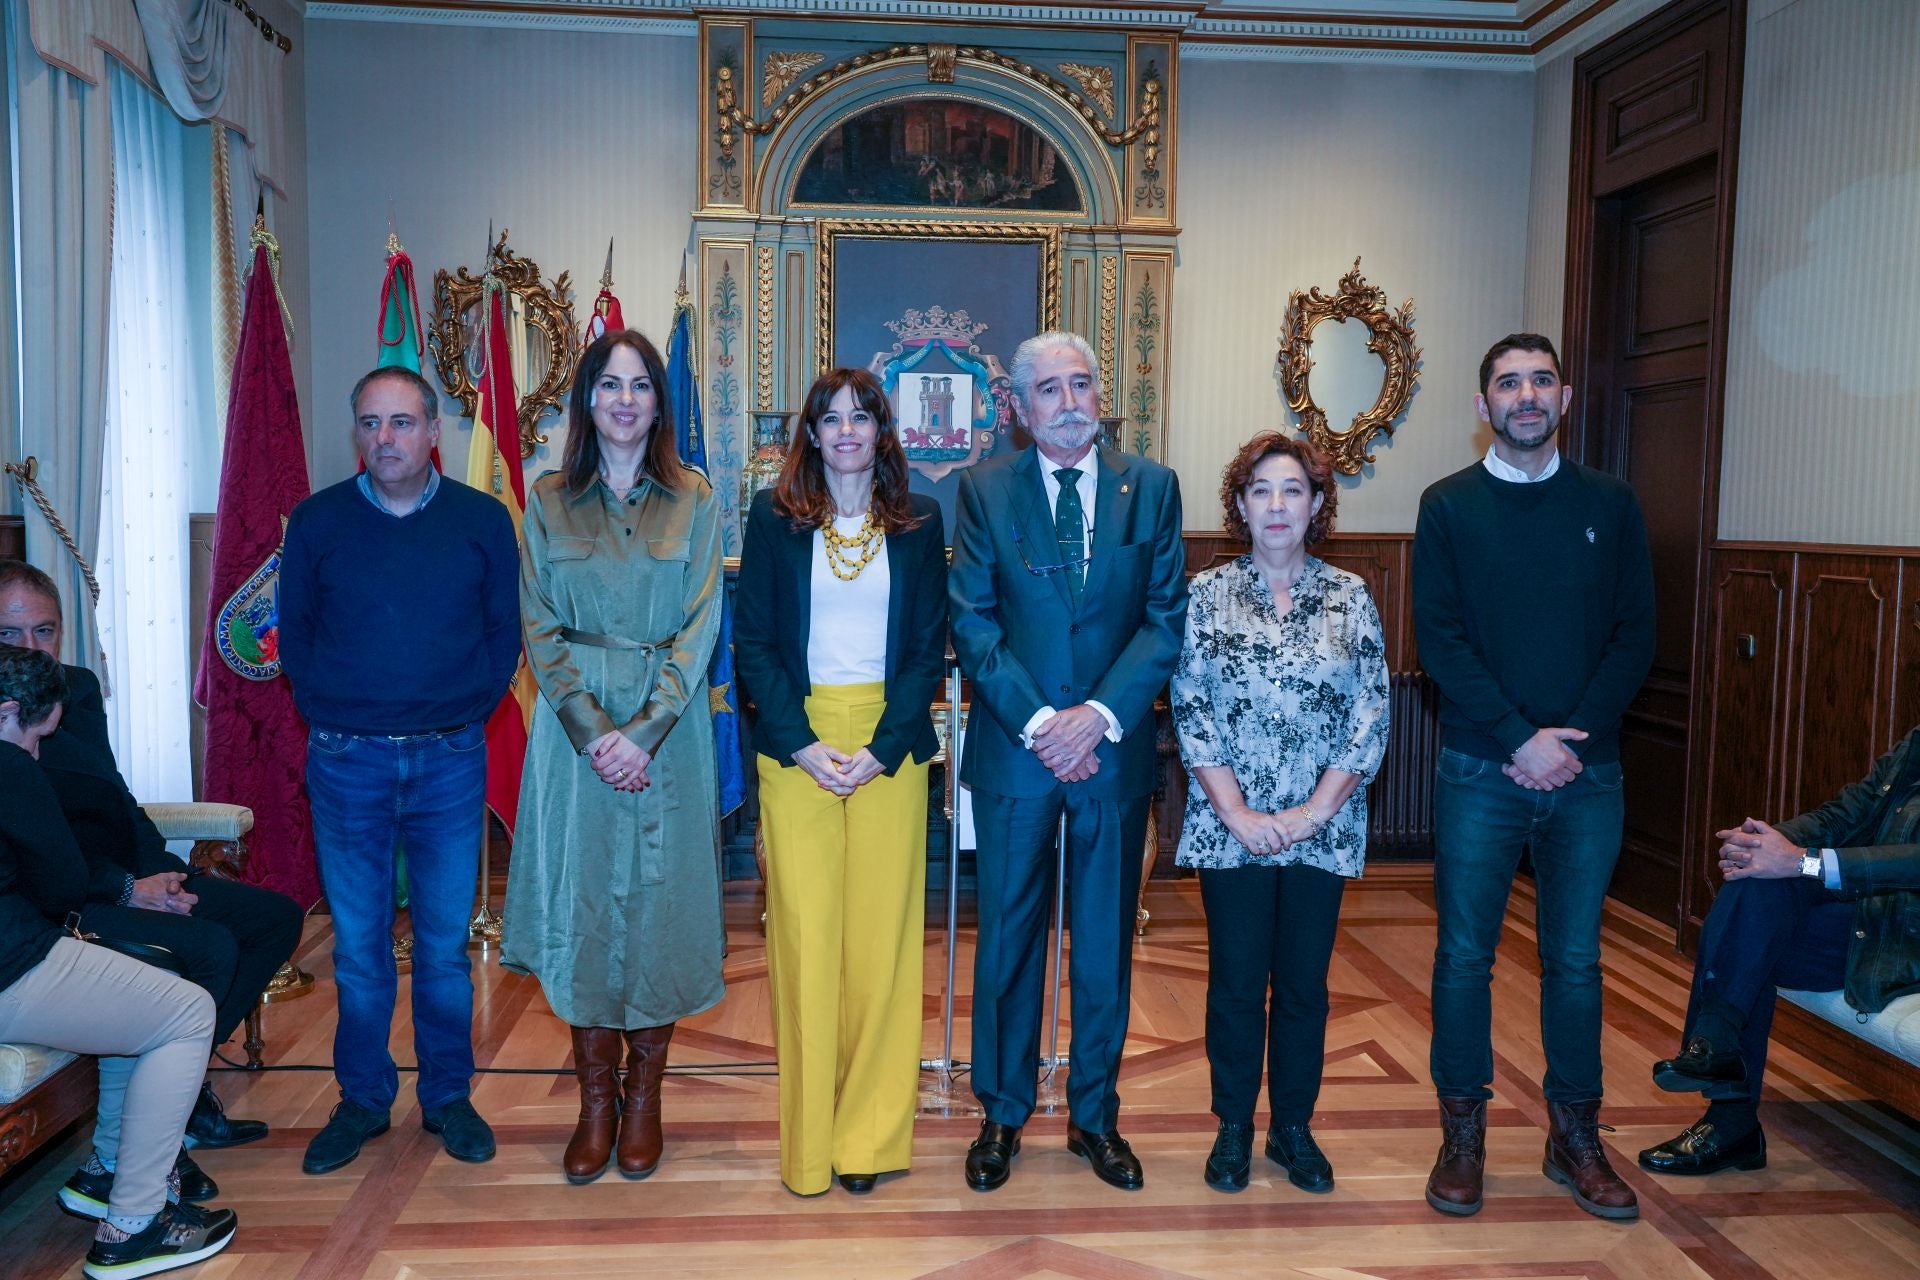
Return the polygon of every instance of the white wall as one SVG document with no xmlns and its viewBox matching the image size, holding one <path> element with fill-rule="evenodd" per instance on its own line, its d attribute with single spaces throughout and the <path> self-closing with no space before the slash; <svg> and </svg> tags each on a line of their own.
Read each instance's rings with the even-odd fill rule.
<svg viewBox="0 0 1920 1280">
<path fill-rule="evenodd" d="M 1720 517 L 1722 538 L 1910 546 L 1920 544 L 1920 80 L 1920 4 L 1900 0 L 1752 0 L 1744 93 Z"/>
<path fill-rule="evenodd" d="M 576 315 L 584 322 L 598 288 L 609 236 L 615 239 L 615 289 L 627 320 L 664 345 L 693 201 L 696 82 L 696 43 L 690 38 L 623 32 L 561 31 L 313 20 L 306 23 L 312 292 L 310 335 L 303 341 L 314 390 L 307 419 L 316 488 L 349 476 L 354 469 L 346 395 L 376 358 L 376 320 L 390 209 L 417 270 L 423 316 L 430 326 L 432 275 L 437 268 L 481 268 L 489 222 L 511 229 L 510 248 L 538 263 L 547 279 L 572 271 Z M 448 473 L 463 477 L 471 428 L 446 404 L 441 453 Z M 542 427 L 554 437 L 528 464 L 529 477 L 556 465 L 565 429 L 551 416 Z"/>
<path fill-rule="evenodd" d="M 1534 106 L 1531 75 L 1370 65 L 1232 62 L 1188 58 L 1182 62 L 1178 168 L 1181 257 L 1176 271 L 1169 460 L 1182 475 L 1188 528 L 1219 529 L 1218 476 L 1238 446 L 1257 431 L 1293 425 L 1278 385 L 1275 359 L 1289 291 L 1316 285 L 1329 292 L 1359 254 L 1365 276 L 1385 289 L 1393 306 L 1411 295 L 1415 334 L 1425 354 L 1416 393 L 1394 436 L 1375 438 L 1376 462 L 1342 491 L 1338 528 L 1358 532 L 1411 531 L 1424 486 L 1471 461 L 1486 444 L 1472 407 L 1478 361 L 1490 343 L 1521 325 L 1525 292 Z"/>
</svg>

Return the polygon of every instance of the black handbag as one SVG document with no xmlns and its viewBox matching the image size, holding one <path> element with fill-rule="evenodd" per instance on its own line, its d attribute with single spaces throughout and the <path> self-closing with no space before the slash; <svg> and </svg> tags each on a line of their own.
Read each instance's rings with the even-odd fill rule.
<svg viewBox="0 0 1920 1280">
<path fill-rule="evenodd" d="M 76 939 L 110 950 L 181 977 L 186 977 L 185 965 L 173 950 L 163 945 L 82 932 L 79 927 L 79 912 L 69 913 L 66 923 L 66 931 Z"/>
</svg>

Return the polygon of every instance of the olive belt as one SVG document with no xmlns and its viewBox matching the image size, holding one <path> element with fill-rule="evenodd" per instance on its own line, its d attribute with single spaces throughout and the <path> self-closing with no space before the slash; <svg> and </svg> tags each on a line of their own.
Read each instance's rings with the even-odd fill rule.
<svg viewBox="0 0 1920 1280">
<path fill-rule="evenodd" d="M 601 648 L 638 651 L 647 653 L 670 648 L 673 642 L 671 638 L 655 642 L 642 642 L 623 637 L 562 627 L 559 633 L 561 638 L 567 642 Z"/>
</svg>

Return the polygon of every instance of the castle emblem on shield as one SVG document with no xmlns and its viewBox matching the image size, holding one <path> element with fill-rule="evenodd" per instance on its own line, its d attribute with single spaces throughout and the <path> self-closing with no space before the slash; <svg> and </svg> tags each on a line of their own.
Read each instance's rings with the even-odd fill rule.
<svg viewBox="0 0 1920 1280">
<path fill-rule="evenodd" d="M 984 459 L 1013 425 L 1010 381 L 997 356 L 981 350 L 976 341 L 989 326 L 972 322 L 966 310 L 949 311 L 937 305 L 924 310 L 908 309 L 900 319 L 885 322 L 897 339 L 890 351 L 876 353 L 868 367 L 880 380 L 893 407 L 909 466 L 934 481 Z"/>
</svg>

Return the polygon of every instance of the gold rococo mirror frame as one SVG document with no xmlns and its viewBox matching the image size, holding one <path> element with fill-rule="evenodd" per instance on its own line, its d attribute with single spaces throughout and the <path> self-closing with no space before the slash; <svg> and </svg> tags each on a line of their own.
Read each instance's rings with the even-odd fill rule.
<svg viewBox="0 0 1920 1280">
<path fill-rule="evenodd" d="M 1364 279 L 1357 256 L 1352 270 L 1340 279 L 1337 293 L 1328 297 L 1316 286 L 1306 292 L 1295 290 L 1290 295 L 1278 357 L 1283 393 L 1309 439 L 1327 454 L 1337 472 L 1354 476 L 1376 459 L 1368 450 L 1374 437 L 1383 430 L 1391 436 L 1395 421 L 1405 409 L 1416 386 L 1421 350 L 1415 345 L 1411 317 L 1413 302 L 1409 297 L 1398 309 L 1389 310 L 1384 290 Z M 1348 429 L 1333 430 L 1323 409 L 1314 401 L 1309 383 L 1312 335 L 1316 326 L 1328 319 L 1358 319 L 1369 331 L 1368 348 L 1383 360 L 1386 372 L 1374 406 L 1356 415 Z"/>
<path fill-rule="evenodd" d="M 549 284 L 542 284 L 538 265 L 507 248 L 508 228 L 489 249 L 487 266 L 477 278 L 463 266 L 450 273 L 443 268 L 435 272 L 433 317 L 428 339 L 438 375 L 448 394 L 459 402 L 463 416 L 473 418 L 478 402 L 477 372 L 469 358 L 468 344 L 478 335 L 478 328 L 466 319 L 468 311 L 482 300 L 486 275 L 494 275 L 519 301 L 524 322 L 539 333 L 545 347 L 547 370 L 539 385 L 523 390 L 517 407 L 518 429 L 522 458 L 530 457 L 549 437 L 537 429 L 542 418 L 549 412 L 564 413 L 562 401 L 570 386 L 580 357 L 580 333 L 571 302 L 570 272 L 563 272 Z"/>
</svg>

